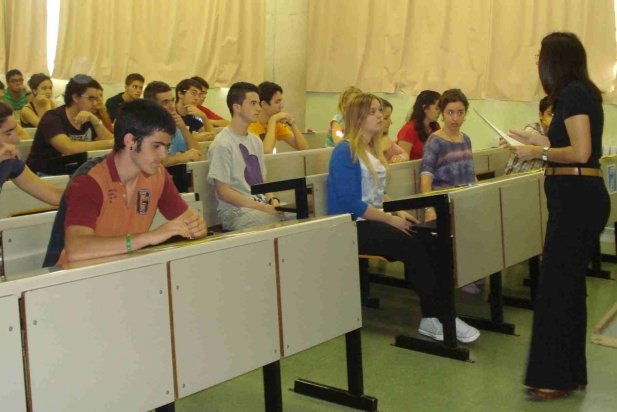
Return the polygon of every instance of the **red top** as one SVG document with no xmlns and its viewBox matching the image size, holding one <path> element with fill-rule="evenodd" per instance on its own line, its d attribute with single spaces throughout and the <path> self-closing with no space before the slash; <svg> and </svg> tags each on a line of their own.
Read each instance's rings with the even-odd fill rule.
<svg viewBox="0 0 617 412">
<path fill-rule="evenodd" d="M 198 105 L 197 108 L 203 112 L 205 115 L 206 113 L 207 118 L 211 120 L 220 120 L 224 119 L 209 109 L 204 106 L 200 105 Z"/>
<path fill-rule="evenodd" d="M 397 142 L 404 141 L 412 144 L 412 148 L 409 154 L 409 159 L 414 160 L 421 159 L 423 154 L 424 148 L 424 142 L 422 142 L 417 132 L 414 127 L 415 123 L 415 120 L 412 120 L 405 123 L 400 130 L 397 135 Z M 432 130 L 433 132 L 439 129 L 439 125 L 436 126 L 438 127 Z"/>
</svg>

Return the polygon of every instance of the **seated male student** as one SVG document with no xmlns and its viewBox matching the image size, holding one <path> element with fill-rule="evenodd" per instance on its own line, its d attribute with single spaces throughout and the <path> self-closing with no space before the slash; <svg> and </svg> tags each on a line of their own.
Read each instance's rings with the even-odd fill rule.
<svg viewBox="0 0 617 412">
<path fill-rule="evenodd" d="M 553 115 L 553 107 L 548 96 L 546 96 L 539 101 L 539 122 L 536 122 L 526 125 L 524 129 L 525 131 L 536 132 L 545 135 L 547 135 L 549 127 L 552 121 Z M 522 160 L 513 154 L 511 154 L 507 163 L 504 171 L 506 175 L 542 169 L 544 166 L 544 162 L 542 159 Z M 507 144 L 504 139 L 500 138 L 500 144 Z"/>
<path fill-rule="evenodd" d="M 259 102 L 258 88 L 251 83 L 239 82 L 232 85 L 227 96 L 227 105 L 231 114 L 231 123 L 220 132 L 208 150 L 210 164 L 208 182 L 215 187 L 218 204 L 217 211 L 224 230 L 236 230 L 258 225 L 274 223 L 284 218 L 274 207 L 280 202 L 270 194 L 262 195 L 251 195 L 251 185 L 264 183 L 266 172 L 263 151 L 263 145 L 260 139 L 248 131 L 249 123 L 257 121 L 261 108 Z"/>
<path fill-rule="evenodd" d="M 108 113 L 112 121 L 115 121 L 118 109 L 124 104 L 131 101 L 141 98 L 143 87 L 146 79 L 139 73 L 130 73 L 125 80 L 125 91 L 114 96 L 106 100 L 105 105 Z"/>
<path fill-rule="evenodd" d="M 5 77 L 7 82 L 8 87 L 3 92 L 3 98 L 4 102 L 10 105 L 13 109 L 16 112 L 20 111 L 29 101 L 31 97 L 31 92 L 27 90 L 24 84 L 24 78 L 21 72 L 17 69 L 12 69 L 7 72 Z"/>
<path fill-rule="evenodd" d="M 277 141 L 282 140 L 286 141 L 290 146 L 297 150 L 305 150 L 309 148 L 307 141 L 297 126 L 294 120 L 287 112 L 283 112 L 283 89 L 276 83 L 265 81 L 258 86 L 259 91 L 260 103 L 262 109 L 256 122 L 252 122 L 249 126 L 249 131 L 262 139 L 264 148 L 264 153 L 269 154 L 273 153 Z"/>
<path fill-rule="evenodd" d="M 79 74 L 70 79 L 65 89 L 64 98 L 65 104 L 47 112 L 41 118 L 34 137 L 30 153 L 26 162 L 33 172 L 41 174 L 49 174 L 48 160 L 62 156 L 95 150 L 110 149 L 113 145 L 113 136 L 103 123 L 94 113 L 102 95 L 102 87 L 97 81 L 87 75 Z"/>
<path fill-rule="evenodd" d="M 176 128 L 175 123 L 169 112 L 155 102 L 144 100 L 138 100 L 125 104 L 119 111 L 114 130 L 114 150 L 107 156 L 90 160 L 77 170 L 68 185 L 55 220 L 44 266 L 59 265 L 71 262 L 126 253 L 163 242 L 174 236 L 189 238 L 198 238 L 206 236 L 206 227 L 203 217 L 192 210 L 180 196 L 162 163 Z M 169 221 L 154 230 L 150 227 L 158 208 Z"/>
<path fill-rule="evenodd" d="M 172 140 L 168 150 L 168 156 L 163 162 L 164 166 L 168 166 L 201 160 L 203 156 L 201 148 L 195 140 L 188 129 L 182 117 L 176 112 L 173 94 L 171 88 L 168 84 L 161 81 L 154 81 L 148 84 L 144 92 L 144 98 L 156 102 L 170 113 L 176 125 L 175 131 L 172 136 Z"/>
<path fill-rule="evenodd" d="M 200 104 L 203 91 L 202 85 L 197 81 L 189 79 L 184 79 L 177 84 L 175 89 L 176 95 L 176 110 L 182 117 L 187 126 L 192 133 L 207 132 L 214 137 L 214 128 L 205 114 L 196 107 Z"/>
<path fill-rule="evenodd" d="M 14 144 L 19 143 L 19 137 L 17 131 L 17 123 L 13 116 L 13 109 L 6 103 L 0 101 L 0 189 L 7 180 L 11 180 L 20 189 L 42 201 L 52 205 L 58 205 L 61 197 L 64 191 L 64 188 L 57 187 L 41 179 L 32 172 L 18 156 L 18 151 Z"/>
<path fill-rule="evenodd" d="M 194 76 L 190 78 L 200 83 L 202 87 L 202 93 L 200 96 L 201 102 L 196 107 L 203 112 L 207 116 L 211 123 L 215 127 L 224 127 L 230 124 L 229 120 L 223 118 L 216 113 L 211 110 L 203 105 L 208 93 L 210 86 L 206 80 L 198 76 Z"/>
</svg>

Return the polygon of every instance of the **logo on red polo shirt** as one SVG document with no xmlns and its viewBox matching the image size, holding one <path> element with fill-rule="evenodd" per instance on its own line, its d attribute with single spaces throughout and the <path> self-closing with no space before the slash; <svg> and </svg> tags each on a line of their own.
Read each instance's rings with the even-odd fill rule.
<svg viewBox="0 0 617 412">
<path fill-rule="evenodd" d="M 147 213 L 150 201 L 150 193 L 147 189 L 142 189 L 138 191 L 137 196 L 137 213 L 141 215 L 145 215 Z"/>
</svg>

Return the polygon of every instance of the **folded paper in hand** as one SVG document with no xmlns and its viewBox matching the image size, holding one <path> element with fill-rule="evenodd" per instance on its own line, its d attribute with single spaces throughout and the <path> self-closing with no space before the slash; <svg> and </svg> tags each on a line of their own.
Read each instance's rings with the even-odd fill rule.
<svg viewBox="0 0 617 412">
<path fill-rule="evenodd" d="M 478 111 L 478 110 L 474 108 L 474 111 L 493 129 L 498 133 L 500 137 L 504 139 L 509 145 L 514 146 L 522 145 L 522 143 L 512 138 L 498 128 Z"/>
</svg>

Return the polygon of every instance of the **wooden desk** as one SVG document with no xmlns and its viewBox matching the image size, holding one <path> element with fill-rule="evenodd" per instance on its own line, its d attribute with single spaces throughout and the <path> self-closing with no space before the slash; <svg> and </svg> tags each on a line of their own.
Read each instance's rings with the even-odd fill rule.
<svg viewBox="0 0 617 412">
<path fill-rule="evenodd" d="M 266 411 L 280 411 L 280 373 L 277 360 L 342 334 L 353 334 L 348 343 L 354 352 L 347 357 L 360 363 L 350 365 L 354 391 L 344 391 L 319 385 L 321 393 L 329 394 L 332 401 L 351 401 L 347 405 L 360 405 L 364 410 L 377 411 L 377 400 L 362 394 L 362 379 L 358 329 L 361 325 L 357 279 L 357 256 L 355 226 L 348 215 L 298 222 L 286 222 L 205 239 L 155 247 L 125 255 L 68 265 L 62 270 L 40 270 L 17 280 L 0 283 L 0 314 L 7 314 L 15 321 L 18 295 L 22 297 L 24 308 L 22 321 L 25 329 L 30 401 L 33 410 L 92 411 L 117 410 L 148 410 L 262 366 L 266 375 Z M 309 245 L 320 248 L 310 253 L 325 253 L 331 266 L 326 268 L 314 254 L 306 264 L 301 253 Z M 17 344 L 17 351 L 6 351 L 23 371 L 21 350 Z M 15 372 L 15 365 L 2 370 L 3 377 Z M 2 397 L 0 408 L 6 411 L 9 400 Z M 310 383 L 303 381 L 298 388 L 306 388 Z M 2 343 L 8 339 L 0 333 Z"/>
</svg>

